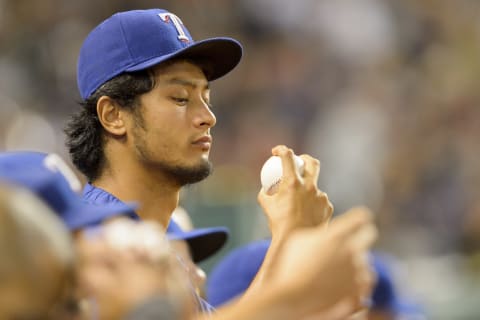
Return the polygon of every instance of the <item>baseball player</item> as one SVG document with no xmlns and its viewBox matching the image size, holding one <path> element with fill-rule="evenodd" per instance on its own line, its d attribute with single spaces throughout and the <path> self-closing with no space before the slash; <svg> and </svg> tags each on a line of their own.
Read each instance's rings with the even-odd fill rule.
<svg viewBox="0 0 480 320">
<path fill-rule="evenodd" d="M 135 212 L 142 219 L 152 219 L 167 227 L 171 214 L 178 204 L 180 190 L 183 186 L 201 181 L 212 172 L 209 157 L 212 141 L 210 130 L 217 122 L 211 108 L 209 83 L 225 75 L 239 63 L 242 55 L 242 47 L 236 40 L 223 37 L 194 41 L 180 18 L 174 14 L 162 9 L 149 9 L 117 13 L 108 18 L 92 30 L 81 47 L 77 70 L 77 80 L 83 107 L 72 118 L 66 128 L 68 148 L 73 162 L 87 177 L 89 182 L 84 189 L 84 199 L 96 203 L 118 203 L 136 201 L 141 205 Z M 271 151 L 282 158 L 284 176 L 277 195 L 268 196 L 260 190 L 259 201 L 267 216 L 272 233 L 272 242 L 263 266 L 244 297 L 255 296 L 262 290 L 284 243 L 296 229 L 323 226 L 330 220 L 333 208 L 326 195 L 318 189 L 316 183 L 319 173 L 319 161 L 307 155 L 302 156 L 305 163 L 305 172 L 302 178 L 295 173 L 293 151 L 284 146 L 278 146 Z M 368 291 L 371 276 L 365 276 L 361 292 Z M 198 308 L 207 314 L 212 308 L 202 300 Z M 363 252 L 363 246 L 357 252 Z"/>
</svg>

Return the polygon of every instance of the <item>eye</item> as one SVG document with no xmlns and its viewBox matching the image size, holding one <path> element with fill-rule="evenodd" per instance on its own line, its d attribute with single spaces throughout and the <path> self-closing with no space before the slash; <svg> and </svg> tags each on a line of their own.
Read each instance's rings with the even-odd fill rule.
<svg viewBox="0 0 480 320">
<path fill-rule="evenodd" d="M 185 105 L 189 102 L 189 99 L 185 98 L 175 97 L 171 97 L 172 100 L 178 105 L 184 106 Z"/>
</svg>

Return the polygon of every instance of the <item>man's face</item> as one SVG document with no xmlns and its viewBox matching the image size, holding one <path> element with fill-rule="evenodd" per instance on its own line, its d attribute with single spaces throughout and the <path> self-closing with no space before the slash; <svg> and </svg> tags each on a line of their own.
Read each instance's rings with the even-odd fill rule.
<svg viewBox="0 0 480 320">
<path fill-rule="evenodd" d="M 132 113 L 133 121 L 130 130 L 134 149 L 140 162 L 150 170 L 160 170 L 168 175 L 180 185 L 197 182 L 207 177 L 211 170 L 209 155 L 211 144 L 210 128 L 215 125 L 216 119 L 210 108 L 210 92 L 208 83 L 202 70 L 194 64 L 184 61 L 181 61 L 155 68 L 155 87 L 149 92 L 140 96 L 138 110 Z"/>
</svg>

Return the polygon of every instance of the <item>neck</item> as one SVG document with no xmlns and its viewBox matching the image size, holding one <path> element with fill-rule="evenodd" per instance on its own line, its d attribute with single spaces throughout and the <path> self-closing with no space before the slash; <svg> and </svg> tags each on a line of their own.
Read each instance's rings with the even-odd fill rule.
<svg viewBox="0 0 480 320">
<path fill-rule="evenodd" d="M 104 189 L 124 202 L 136 202 L 140 205 L 136 212 L 143 220 L 152 220 L 158 222 L 166 228 L 167 227 L 172 213 L 177 206 L 179 200 L 180 186 L 172 184 L 171 180 L 160 172 L 152 172 L 142 167 L 134 166 L 129 166 L 128 168 L 116 167 L 111 167 L 105 170 L 101 177 L 91 183 L 95 186 Z"/>
</svg>

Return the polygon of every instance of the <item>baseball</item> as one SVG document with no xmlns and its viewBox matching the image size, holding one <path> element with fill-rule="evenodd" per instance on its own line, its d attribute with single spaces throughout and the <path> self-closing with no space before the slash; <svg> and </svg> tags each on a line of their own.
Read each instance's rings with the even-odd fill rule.
<svg viewBox="0 0 480 320">
<path fill-rule="evenodd" d="M 270 195 L 274 194 L 277 190 L 282 177 L 283 173 L 281 158 L 277 156 L 271 156 L 264 164 L 261 170 L 261 174 L 260 175 L 262 187 L 265 192 Z M 295 164 L 298 171 L 300 175 L 303 175 L 304 169 L 304 161 L 298 156 L 294 155 Z"/>
</svg>

